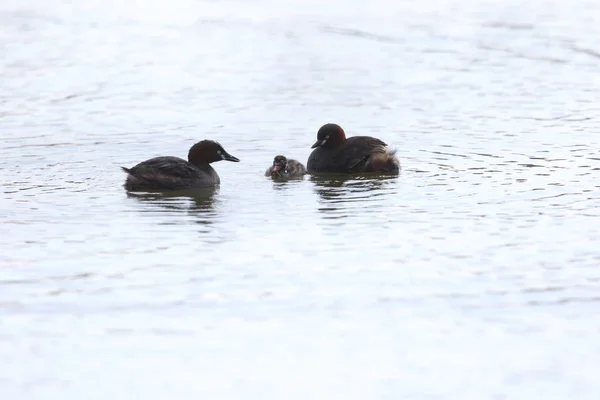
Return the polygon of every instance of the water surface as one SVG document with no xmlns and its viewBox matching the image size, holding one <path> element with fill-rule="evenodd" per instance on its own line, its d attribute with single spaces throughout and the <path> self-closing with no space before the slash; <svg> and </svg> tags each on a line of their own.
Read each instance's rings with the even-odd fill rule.
<svg viewBox="0 0 600 400">
<path fill-rule="evenodd" d="M 13 0 L 0 4 L 0 308 L 0 387 L 5 399 L 199 398 L 490 399 L 597 399 L 600 394 L 600 341 L 599 116 L 600 7 L 596 1 L 536 0 L 525 4 L 515 0 L 375 1 L 117 1 Z M 404 169 L 398 178 L 314 178 L 280 183 L 262 176 L 277 153 L 305 162 L 319 127 L 328 121 L 342 124 L 348 135 L 373 134 L 397 149 Z M 185 156 L 192 143 L 205 138 L 217 140 L 242 163 L 215 163 L 223 184 L 216 191 L 202 194 L 127 195 L 121 168 L 158 155 Z"/>
</svg>

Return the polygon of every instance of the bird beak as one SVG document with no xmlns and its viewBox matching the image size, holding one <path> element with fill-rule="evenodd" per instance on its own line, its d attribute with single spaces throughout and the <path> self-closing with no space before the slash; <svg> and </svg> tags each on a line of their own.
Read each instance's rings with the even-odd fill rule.
<svg viewBox="0 0 600 400">
<path fill-rule="evenodd" d="M 311 148 L 314 148 L 312 149 L 322 146 L 326 141 L 326 139 L 320 141 L 318 140 L 313 144 Z"/>
<path fill-rule="evenodd" d="M 224 151 L 222 151 L 221 156 L 222 160 L 224 160 L 234 162 L 240 162 L 240 160 L 238 158 L 231 155 Z"/>
</svg>

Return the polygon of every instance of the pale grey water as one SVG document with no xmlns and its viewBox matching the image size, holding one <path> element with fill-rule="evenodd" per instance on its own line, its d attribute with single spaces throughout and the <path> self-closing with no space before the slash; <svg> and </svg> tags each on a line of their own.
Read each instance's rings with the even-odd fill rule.
<svg viewBox="0 0 600 400">
<path fill-rule="evenodd" d="M 600 174 L 600 4 L 596 1 L 337 1 L 122 1 L 10 0 L 0 3 L 0 163 L 2 194 L 0 205 L 0 390 L 3 399 L 327 398 L 344 399 L 596 399 L 600 396 L 600 198 L 598 178 Z M 273 183 L 261 175 L 277 153 L 305 162 L 320 124 L 339 122 L 349 135 L 370 134 L 396 147 L 404 168 L 398 179 Z M 212 198 L 128 197 L 121 186 L 125 175 L 118 169 L 157 155 L 185 156 L 191 143 L 204 138 L 216 139 L 242 163 L 215 163 L 223 185 Z"/>
</svg>

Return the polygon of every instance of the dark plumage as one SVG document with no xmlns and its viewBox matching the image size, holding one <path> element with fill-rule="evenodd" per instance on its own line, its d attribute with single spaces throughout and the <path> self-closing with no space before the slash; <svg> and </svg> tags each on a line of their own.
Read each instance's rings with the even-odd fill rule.
<svg viewBox="0 0 600 400">
<path fill-rule="evenodd" d="M 124 187 L 130 191 L 175 190 L 194 189 L 213 186 L 220 184 L 220 179 L 217 172 L 208 164 L 222 160 L 240 162 L 237 158 L 227 153 L 219 143 L 209 140 L 204 140 L 197 143 L 190 148 L 187 161 L 177 157 L 167 156 L 153 158 L 142 162 L 131 168 L 120 167 L 128 174 Z"/>
<path fill-rule="evenodd" d="M 304 176 L 306 173 L 306 169 L 303 164 L 297 161 L 292 159 L 287 159 L 285 156 L 279 155 L 274 158 L 273 165 L 266 170 L 265 176 L 270 176 L 274 178 L 282 178 L 286 179 L 293 178 L 298 178 Z"/>
<path fill-rule="evenodd" d="M 309 156 L 307 163 L 308 172 L 313 173 L 331 172 L 336 173 L 364 173 L 369 172 L 378 173 L 399 174 L 400 164 L 395 154 L 395 150 L 389 150 L 387 144 L 379 139 L 367 136 L 355 136 L 347 139 L 343 130 L 338 124 L 326 124 L 319 129 L 316 143 L 311 147 L 315 149 Z"/>
</svg>

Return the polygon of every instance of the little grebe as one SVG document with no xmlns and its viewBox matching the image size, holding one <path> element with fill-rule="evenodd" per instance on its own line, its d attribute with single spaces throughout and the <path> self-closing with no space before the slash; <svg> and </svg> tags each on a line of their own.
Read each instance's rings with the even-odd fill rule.
<svg viewBox="0 0 600 400">
<path fill-rule="evenodd" d="M 287 159 L 285 156 L 279 155 L 274 158 L 273 165 L 266 170 L 265 176 L 270 176 L 274 178 L 282 178 L 286 179 L 293 178 L 298 178 L 304 176 L 306 173 L 306 169 L 303 164 L 297 161 L 292 159 Z"/>
<path fill-rule="evenodd" d="M 209 164 L 223 160 L 235 162 L 239 162 L 240 160 L 226 152 L 220 144 L 211 140 L 203 140 L 193 145 L 188 152 L 188 162 L 178 157 L 166 156 L 153 158 L 142 162 L 131 168 L 120 167 L 128 174 L 124 187 L 129 191 L 174 190 L 194 189 L 219 185 L 220 179 L 217 173 Z"/>
<path fill-rule="evenodd" d="M 307 161 L 307 168 L 310 173 L 330 172 L 339 173 L 359 173 L 368 172 L 394 174 L 398 174 L 400 170 L 400 164 L 398 159 L 395 155 L 395 150 L 389 150 L 387 144 L 377 138 L 366 136 L 354 136 L 347 139 L 344 131 L 339 125 L 330 123 L 322 126 L 318 131 L 317 140 L 312 146 L 313 150 Z"/>
</svg>

